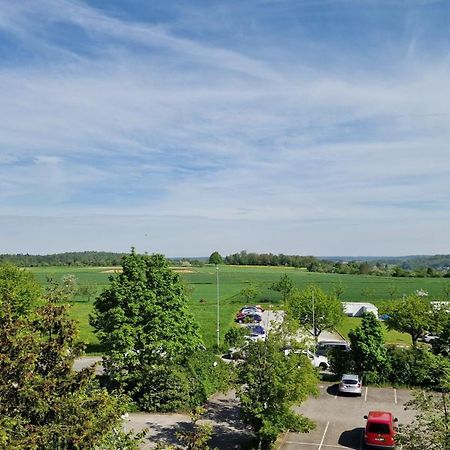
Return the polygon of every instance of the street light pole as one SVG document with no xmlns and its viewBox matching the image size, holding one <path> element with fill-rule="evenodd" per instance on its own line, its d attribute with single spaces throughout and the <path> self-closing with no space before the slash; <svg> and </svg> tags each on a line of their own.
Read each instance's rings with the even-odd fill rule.
<svg viewBox="0 0 450 450">
<path fill-rule="evenodd" d="M 312 293 L 312 316 L 313 332 L 314 336 L 315 344 L 317 344 L 317 339 L 315 327 L 315 299 L 314 290 Z"/>
<path fill-rule="evenodd" d="M 219 267 L 220 266 L 216 265 L 216 297 L 217 317 L 217 325 L 216 329 L 217 337 L 217 349 L 219 349 L 220 343 L 220 303 L 219 298 L 220 300 L 219 289 Z"/>
</svg>

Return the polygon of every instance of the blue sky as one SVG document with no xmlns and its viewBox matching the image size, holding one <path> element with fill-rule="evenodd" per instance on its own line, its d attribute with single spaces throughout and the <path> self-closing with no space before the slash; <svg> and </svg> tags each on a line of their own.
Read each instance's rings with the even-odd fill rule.
<svg viewBox="0 0 450 450">
<path fill-rule="evenodd" d="M 77 250 L 127 251 L 133 244 L 138 251 L 161 252 L 169 256 L 209 255 L 214 250 L 227 254 L 241 250 L 295 254 L 334 255 L 384 255 L 450 253 L 450 2 L 434 0 L 229 0 L 225 1 L 65 0 L 0 0 L 0 252 L 46 253 Z"/>
</svg>

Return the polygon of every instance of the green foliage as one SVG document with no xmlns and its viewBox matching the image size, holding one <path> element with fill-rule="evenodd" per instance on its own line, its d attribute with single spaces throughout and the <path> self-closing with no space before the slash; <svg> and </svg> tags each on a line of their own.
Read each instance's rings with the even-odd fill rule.
<svg viewBox="0 0 450 450">
<path fill-rule="evenodd" d="M 292 280 L 287 274 L 283 274 L 280 279 L 276 282 L 272 283 L 269 289 L 276 291 L 281 293 L 283 301 L 284 304 L 288 296 L 294 288 L 294 284 Z"/>
<path fill-rule="evenodd" d="M 123 272 L 111 278 L 111 284 L 100 295 L 95 302 L 95 312 L 91 319 L 91 323 L 96 330 L 100 340 L 107 350 L 104 362 L 105 371 L 113 385 L 124 389 L 142 409 L 166 411 L 185 408 L 191 404 L 192 387 L 189 373 L 186 367 L 189 360 L 202 345 L 197 325 L 187 310 L 187 301 L 179 275 L 170 268 L 166 259 L 161 255 L 138 255 L 132 250 L 131 254 L 123 257 Z"/>
<path fill-rule="evenodd" d="M 233 378 L 232 366 L 229 365 L 209 351 L 198 351 L 189 358 L 187 367 L 191 384 L 190 401 L 190 406 L 193 407 L 203 404 L 213 394 L 219 391 L 224 392 L 229 388 Z"/>
<path fill-rule="evenodd" d="M 335 374 L 341 376 L 344 374 L 354 373 L 355 369 L 355 365 L 352 358 L 350 353 L 338 348 L 334 348 L 328 353 L 328 357 L 330 365 L 330 370 Z"/>
<path fill-rule="evenodd" d="M 342 320 L 344 316 L 342 303 L 333 295 L 326 294 L 323 290 L 314 285 L 309 285 L 305 290 L 301 291 L 294 289 L 288 297 L 287 302 L 287 307 L 288 317 L 298 326 L 306 327 L 314 337 L 318 337 L 322 331 L 334 329 Z"/>
<path fill-rule="evenodd" d="M 392 347 L 388 347 L 388 357 L 390 361 L 390 372 L 389 379 L 392 383 L 396 384 L 422 387 L 432 389 L 441 389 L 443 382 L 450 374 L 450 361 L 446 357 L 432 354 L 427 348 L 419 347 L 406 348 Z"/>
<path fill-rule="evenodd" d="M 259 295 L 260 291 L 256 286 L 252 285 L 243 288 L 239 293 L 240 297 L 243 297 L 245 302 L 248 303 L 253 303 L 256 298 Z"/>
<path fill-rule="evenodd" d="M 388 328 L 410 334 L 414 347 L 419 337 L 432 328 L 434 320 L 433 310 L 429 302 L 423 298 L 416 295 L 411 295 L 400 300 L 385 305 L 382 312 L 391 316 L 384 321 Z"/>
<path fill-rule="evenodd" d="M 80 448 L 117 449 L 116 443 L 120 441 L 123 449 L 137 448 L 138 444 L 131 435 L 116 431 L 121 428 L 121 417 L 128 405 L 123 398 L 112 396 L 96 382 L 93 369 L 86 369 L 78 373 L 73 371 L 73 361 L 81 354 L 82 346 L 75 344 L 77 337 L 75 325 L 67 316 L 68 306 L 54 302 L 45 302 L 37 296 L 41 293 L 30 276 L 19 269 L 9 266 L 0 268 L 0 300 L 2 304 L 2 313 L 0 319 L 0 447 L 21 450 L 73 449 Z"/>
<path fill-rule="evenodd" d="M 228 347 L 232 347 L 239 348 L 243 346 L 246 341 L 245 337 L 250 335 L 250 330 L 246 327 L 242 327 L 232 326 L 225 334 L 224 340 Z"/>
<path fill-rule="evenodd" d="M 104 252 L 84 251 L 86 252 L 69 252 L 47 255 L 14 254 L 16 255 L 4 254 L 0 255 L 0 262 L 8 262 L 18 266 L 26 267 L 43 266 L 70 266 L 74 267 L 81 266 L 116 266 L 120 265 L 122 254 L 120 253 Z"/>
<path fill-rule="evenodd" d="M 363 376 L 363 380 L 370 383 L 375 383 L 382 382 L 387 378 L 389 371 L 387 352 L 385 345 L 384 336 L 380 322 L 372 312 L 365 312 L 362 318 L 361 326 L 349 332 L 349 337 L 351 344 L 351 355 L 356 373 Z"/>
<path fill-rule="evenodd" d="M 0 320 L 8 309 L 12 319 L 28 313 L 34 305 L 35 307 L 40 299 L 42 292 L 40 285 L 37 282 L 32 273 L 18 268 L 8 263 L 0 265 Z"/>
<path fill-rule="evenodd" d="M 182 431 L 177 433 L 177 436 L 184 445 L 185 450 L 209 450 L 210 448 L 208 444 L 212 436 L 213 428 L 211 424 L 199 424 L 198 422 L 201 417 L 206 411 L 203 407 L 197 407 L 190 413 L 192 426 L 191 430 Z"/>
<path fill-rule="evenodd" d="M 190 413 L 191 423 L 189 429 L 177 432 L 176 435 L 179 440 L 182 444 L 181 446 L 177 445 L 168 444 L 164 442 L 160 442 L 156 445 L 155 450 L 218 450 L 216 449 L 211 449 L 208 443 L 211 439 L 213 431 L 213 428 L 211 424 L 200 424 L 198 423 L 202 416 L 206 411 L 203 407 L 197 407 Z"/>
<path fill-rule="evenodd" d="M 212 264 L 219 265 L 224 263 L 223 259 L 219 252 L 215 251 L 210 255 L 209 259 L 209 263 Z"/>
<path fill-rule="evenodd" d="M 434 353 L 449 357 L 450 353 L 450 314 L 445 310 L 446 306 L 437 312 L 437 327 L 436 327 L 439 331 L 439 337 L 432 341 L 432 348 Z"/>
<path fill-rule="evenodd" d="M 423 391 L 419 391 L 414 394 L 414 399 L 406 404 L 406 408 L 418 411 L 413 422 L 411 424 L 401 428 L 397 438 L 398 443 L 402 444 L 409 450 L 421 450 L 425 449 L 434 450 L 446 450 L 450 449 L 450 400 L 447 388 L 438 394 L 431 392 Z"/>
<path fill-rule="evenodd" d="M 247 357 L 238 367 L 239 379 L 242 385 L 238 392 L 241 404 L 241 414 L 244 422 L 253 428 L 260 442 L 262 448 L 270 448 L 273 443 L 281 432 L 287 430 L 302 432 L 312 429 L 315 425 L 308 419 L 295 413 L 292 409 L 292 405 L 297 405 L 306 400 L 309 395 L 317 392 L 317 375 L 306 355 L 293 352 L 286 356 L 283 350 L 289 345 L 278 333 L 271 333 L 266 341 L 251 341 L 248 346 Z"/>
</svg>

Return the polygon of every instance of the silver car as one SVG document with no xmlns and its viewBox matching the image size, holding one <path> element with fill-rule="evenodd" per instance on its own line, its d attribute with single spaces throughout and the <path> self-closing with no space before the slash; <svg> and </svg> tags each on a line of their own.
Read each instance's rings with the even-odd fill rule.
<svg viewBox="0 0 450 450">
<path fill-rule="evenodd" d="M 362 382 L 361 378 L 357 375 L 351 374 L 344 374 L 339 385 L 339 393 L 344 394 L 355 394 L 361 396 L 362 390 Z"/>
</svg>

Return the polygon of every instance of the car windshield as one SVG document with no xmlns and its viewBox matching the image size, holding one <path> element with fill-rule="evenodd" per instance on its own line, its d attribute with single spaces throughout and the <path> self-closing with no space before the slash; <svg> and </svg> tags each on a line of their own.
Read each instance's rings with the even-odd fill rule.
<svg viewBox="0 0 450 450">
<path fill-rule="evenodd" d="M 343 379 L 342 383 L 343 382 L 345 384 L 354 385 L 358 384 L 358 381 L 354 379 Z"/>
<path fill-rule="evenodd" d="M 372 422 L 368 424 L 368 432 L 380 434 L 390 434 L 389 424 Z"/>
</svg>

